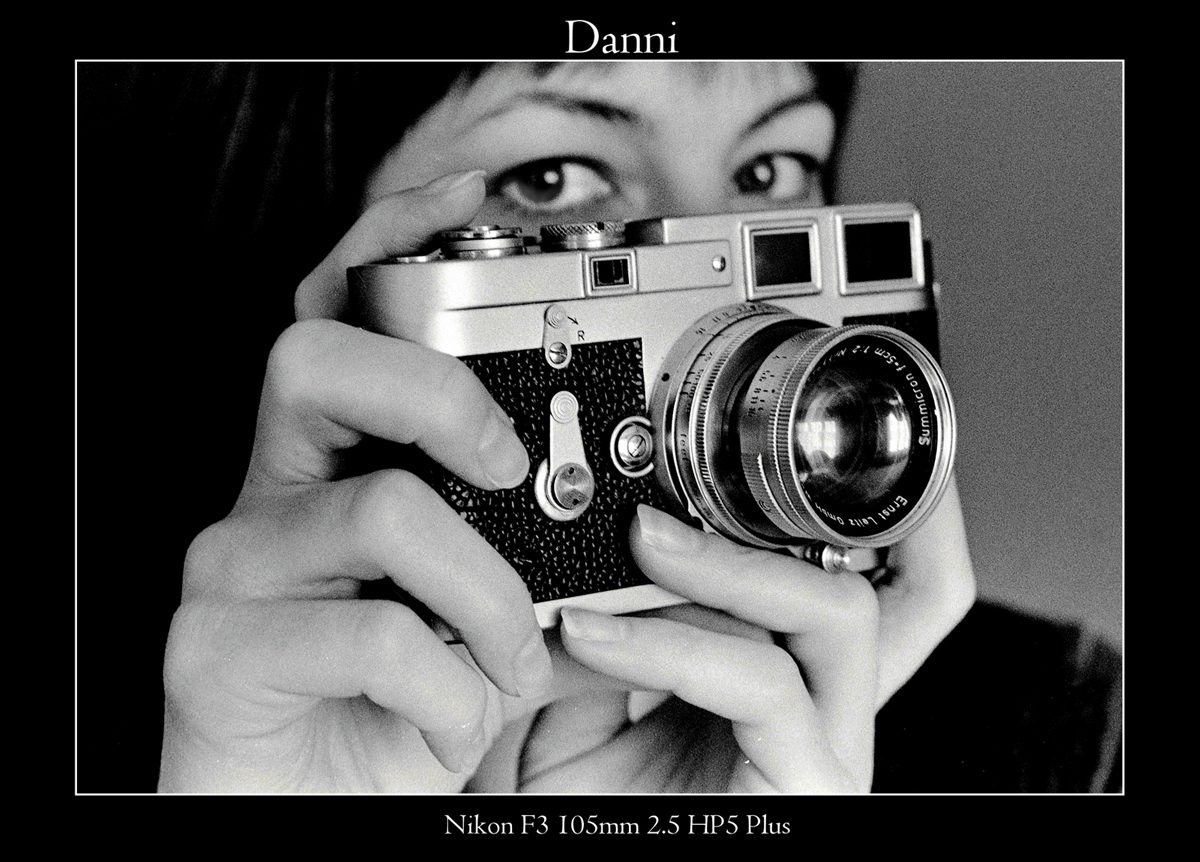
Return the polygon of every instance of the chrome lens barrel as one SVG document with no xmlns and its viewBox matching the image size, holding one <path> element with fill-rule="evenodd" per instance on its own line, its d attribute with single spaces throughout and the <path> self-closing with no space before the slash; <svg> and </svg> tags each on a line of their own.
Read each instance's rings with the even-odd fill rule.
<svg viewBox="0 0 1200 862">
<path fill-rule="evenodd" d="M 745 361 L 732 368 L 729 362 L 746 340 L 795 319 L 785 311 L 761 302 L 722 307 L 696 322 L 674 346 L 666 358 L 651 397 L 651 419 L 662 436 L 663 445 L 656 447 L 654 472 L 683 507 L 721 533 L 742 542 L 763 547 L 775 547 L 786 542 L 789 537 L 766 522 L 754 529 L 736 515 L 737 503 L 729 492 L 745 486 L 739 478 L 725 475 L 732 459 L 722 456 L 721 412 L 710 409 L 718 379 L 724 377 L 717 396 L 727 398 L 726 389 L 734 371 L 745 372 Z"/>
<path fill-rule="evenodd" d="M 752 545 L 777 547 L 815 539 L 843 545 L 880 547 L 894 543 L 924 520 L 944 491 L 953 461 L 956 434 L 953 408 L 944 376 L 928 351 L 907 334 L 884 326 L 825 327 L 761 302 L 723 308 L 699 321 L 669 354 L 652 399 L 652 415 L 665 436 L 658 474 L 685 507 L 724 535 Z"/>
</svg>

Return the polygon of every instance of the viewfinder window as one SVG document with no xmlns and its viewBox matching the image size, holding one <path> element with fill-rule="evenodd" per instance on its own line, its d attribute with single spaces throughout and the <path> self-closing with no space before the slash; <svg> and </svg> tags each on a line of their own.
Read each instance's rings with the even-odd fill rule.
<svg viewBox="0 0 1200 862">
<path fill-rule="evenodd" d="M 623 257 L 613 258 L 596 259 L 592 261 L 594 287 L 599 288 L 628 286 L 630 282 L 629 277 L 628 260 Z"/>
<path fill-rule="evenodd" d="M 848 283 L 913 279 L 911 228 L 908 220 L 862 223 L 846 223 L 844 229 L 846 276 Z"/>
<path fill-rule="evenodd" d="M 777 232 L 753 232 L 752 238 L 755 284 L 760 287 L 769 287 L 809 283 L 813 281 L 809 234 L 805 231 L 781 231 Z"/>
</svg>

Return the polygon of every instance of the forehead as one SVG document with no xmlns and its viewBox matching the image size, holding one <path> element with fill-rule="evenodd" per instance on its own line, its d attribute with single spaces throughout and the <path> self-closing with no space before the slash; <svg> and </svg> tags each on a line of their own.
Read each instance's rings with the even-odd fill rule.
<svg viewBox="0 0 1200 862">
<path fill-rule="evenodd" d="M 808 67 L 800 63 L 684 63 L 658 62 L 568 62 L 553 64 L 500 63 L 489 67 L 473 81 L 463 75 L 442 101 L 422 119 L 462 126 L 473 124 L 528 96 L 544 93 L 556 93 L 579 99 L 591 99 L 627 109 L 647 125 L 686 119 L 704 119 L 716 125 L 733 124 L 778 101 L 780 97 L 812 92 L 816 82 Z M 703 117 L 695 117 L 696 109 L 703 109 Z"/>
</svg>

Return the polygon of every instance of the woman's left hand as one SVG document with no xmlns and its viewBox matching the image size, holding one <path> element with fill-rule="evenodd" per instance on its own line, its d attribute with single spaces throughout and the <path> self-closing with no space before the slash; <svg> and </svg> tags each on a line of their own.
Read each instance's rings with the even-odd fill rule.
<svg viewBox="0 0 1200 862">
<path fill-rule="evenodd" d="M 524 791 L 661 792 L 868 792 L 872 782 L 875 711 L 911 676 L 972 605 L 975 587 L 954 480 L 936 510 L 915 534 L 891 549 L 892 578 L 877 590 L 859 573 L 834 574 L 779 554 L 747 548 L 692 528 L 643 505 L 631 529 L 631 549 L 642 571 L 657 584 L 696 603 L 637 617 L 616 617 L 575 609 L 564 610 L 560 637 L 567 652 L 582 665 L 637 688 L 668 693 L 670 697 L 641 720 L 630 723 L 627 696 L 620 691 L 595 691 L 556 701 L 543 710 L 531 728 L 521 756 L 520 785 Z"/>
</svg>

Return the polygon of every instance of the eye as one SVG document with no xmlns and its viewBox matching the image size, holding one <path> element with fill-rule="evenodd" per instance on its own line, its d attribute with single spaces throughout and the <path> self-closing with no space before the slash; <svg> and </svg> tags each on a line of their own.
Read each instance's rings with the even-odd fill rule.
<svg viewBox="0 0 1200 862">
<path fill-rule="evenodd" d="M 814 157 L 806 153 L 776 152 L 758 155 L 738 169 L 733 178 L 739 193 L 761 195 L 773 199 L 806 199 L 816 191 L 820 165 Z"/>
<path fill-rule="evenodd" d="M 613 194 L 613 184 L 606 179 L 600 166 L 591 160 L 566 158 L 549 158 L 523 164 L 504 172 L 494 183 L 494 192 L 502 196 L 511 204 L 526 210 L 541 212 L 554 212 L 580 207 Z"/>
</svg>

